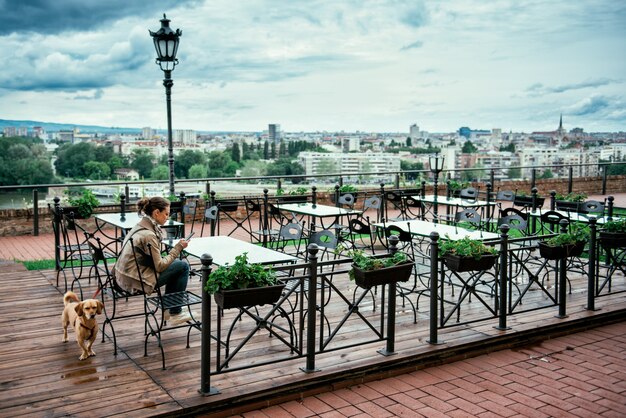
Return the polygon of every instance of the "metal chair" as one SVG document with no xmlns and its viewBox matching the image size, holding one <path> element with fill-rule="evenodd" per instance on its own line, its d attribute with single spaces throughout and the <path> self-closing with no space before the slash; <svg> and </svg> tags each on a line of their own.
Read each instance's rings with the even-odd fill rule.
<svg viewBox="0 0 626 418">
<path fill-rule="evenodd" d="M 209 235 L 214 236 L 217 230 L 219 219 L 219 208 L 216 206 L 211 206 L 205 210 L 201 229 L 200 234 L 201 237 L 204 236 L 204 230 L 206 225 L 209 224 Z"/>
<path fill-rule="evenodd" d="M 605 207 L 603 203 L 595 200 L 587 200 L 589 201 L 582 202 L 579 207 L 579 212 L 586 214 L 597 214 L 601 215 L 605 212 Z"/>
</svg>

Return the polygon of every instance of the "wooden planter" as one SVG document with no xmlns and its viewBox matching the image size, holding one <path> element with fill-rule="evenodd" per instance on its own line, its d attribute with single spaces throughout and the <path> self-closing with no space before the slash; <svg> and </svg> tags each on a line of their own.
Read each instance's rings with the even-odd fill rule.
<svg viewBox="0 0 626 418">
<path fill-rule="evenodd" d="M 462 257 L 455 254 L 447 254 L 443 256 L 444 263 L 449 270 L 457 272 L 477 271 L 488 270 L 492 268 L 496 261 L 498 255 L 492 254 L 486 254 L 478 259 L 471 257 Z"/>
<path fill-rule="evenodd" d="M 280 297 L 285 286 L 284 284 L 279 285 L 262 287 L 255 287 L 243 289 L 227 290 L 220 290 L 214 294 L 214 299 L 218 306 L 223 309 L 237 308 L 275 303 Z"/>
<path fill-rule="evenodd" d="M 606 248 L 621 248 L 626 247 L 626 232 L 615 232 L 599 231 L 599 237 L 600 245 Z"/>
<path fill-rule="evenodd" d="M 540 255 L 544 258 L 551 260 L 557 260 L 569 257 L 577 257 L 581 255 L 584 250 L 585 244 L 586 242 L 582 241 L 577 243 L 561 246 L 550 246 L 543 242 L 539 242 L 539 247 Z"/>
<path fill-rule="evenodd" d="M 358 286 L 367 289 L 377 286 L 399 281 L 404 282 L 408 281 L 413 271 L 414 261 L 408 261 L 404 263 L 376 270 L 362 270 L 354 264 L 352 264 L 355 282 Z"/>
</svg>

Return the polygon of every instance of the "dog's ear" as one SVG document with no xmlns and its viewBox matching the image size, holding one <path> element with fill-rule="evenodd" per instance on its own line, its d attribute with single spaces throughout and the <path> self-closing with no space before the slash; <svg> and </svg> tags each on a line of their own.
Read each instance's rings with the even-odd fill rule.
<svg viewBox="0 0 626 418">
<path fill-rule="evenodd" d="M 97 301 L 97 313 L 98 315 L 102 313 L 104 306 L 102 302 L 101 301 Z"/>
<path fill-rule="evenodd" d="M 83 315 L 83 302 L 79 302 L 75 307 L 75 311 L 76 311 L 78 316 L 82 317 Z"/>
</svg>

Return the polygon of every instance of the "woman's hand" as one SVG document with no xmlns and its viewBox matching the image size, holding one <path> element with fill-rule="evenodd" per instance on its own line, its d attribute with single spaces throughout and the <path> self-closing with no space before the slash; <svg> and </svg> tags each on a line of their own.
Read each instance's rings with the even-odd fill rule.
<svg viewBox="0 0 626 418">
<path fill-rule="evenodd" d="M 178 243 L 179 244 L 181 245 L 183 249 L 187 247 L 188 245 L 188 241 L 184 239 L 180 239 Z"/>
</svg>

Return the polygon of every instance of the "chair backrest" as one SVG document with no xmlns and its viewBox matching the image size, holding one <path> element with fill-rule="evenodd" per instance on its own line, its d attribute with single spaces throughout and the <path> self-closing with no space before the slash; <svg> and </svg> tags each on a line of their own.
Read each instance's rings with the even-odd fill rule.
<svg viewBox="0 0 626 418">
<path fill-rule="evenodd" d="M 349 222 L 349 229 L 351 233 L 356 234 L 371 234 L 371 227 L 367 224 L 357 218 L 352 218 Z"/>
<path fill-rule="evenodd" d="M 461 199 L 472 200 L 476 200 L 478 197 L 478 191 L 477 189 L 472 187 L 468 187 L 461 190 L 460 191 L 459 196 Z"/>
<path fill-rule="evenodd" d="M 498 191 L 496 194 L 496 200 L 501 201 L 514 201 L 515 197 L 515 192 L 508 190 L 504 190 L 502 191 Z"/>
<path fill-rule="evenodd" d="M 209 232 L 211 236 L 215 235 L 215 231 L 217 227 L 217 223 L 219 222 L 219 210 L 220 210 L 218 206 L 211 206 L 205 210 L 201 229 L 200 236 L 204 236 L 204 229 L 206 224 L 209 224 Z"/>
<path fill-rule="evenodd" d="M 556 200 L 555 205 L 556 210 L 560 210 L 576 212 L 579 210 L 580 203 L 578 202 L 564 201 L 557 201 Z"/>
<path fill-rule="evenodd" d="M 341 205 L 345 205 L 351 208 L 353 208 L 355 203 L 355 196 L 352 194 L 348 193 L 344 193 L 339 196 L 338 203 Z"/>
<path fill-rule="evenodd" d="M 261 210 L 261 206 L 259 202 L 254 199 L 248 198 L 249 199 L 245 199 L 245 204 L 247 212 L 247 213 L 260 212 Z"/>
<path fill-rule="evenodd" d="M 329 230 L 321 230 L 313 233 L 310 237 L 309 242 L 318 245 L 318 247 L 329 249 L 335 249 L 337 246 L 337 238 L 333 232 Z"/>
<path fill-rule="evenodd" d="M 564 219 L 569 221 L 568 217 L 558 212 L 554 211 L 547 211 L 541 214 L 540 218 L 542 225 L 546 228 L 548 232 L 553 233 L 560 233 L 560 221 Z"/>
<path fill-rule="evenodd" d="M 366 210 L 371 209 L 380 210 L 381 206 L 381 198 L 378 196 L 370 196 L 364 200 L 363 209 L 363 211 L 368 211 Z"/>
<path fill-rule="evenodd" d="M 523 219 L 527 221 L 528 219 L 528 213 L 522 211 L 518 209 L 511 207 L 510 208 L 506 208 L 500 211 L 500 218 L 512 215 L 520 216 Z"/>
<path fill-rule="evenodd" d="M 579 207 L 579 211 L 582 213 L 604 213 L 605 208 L 603 203 L 598 201 L 593 200 L 589 200 L 589 201 L 582 202 Z"/>
<path fill-rule="evenodd" d="M 400 242 L 405 242 L 403 243 L 412 242 L 412 237 L 410 233 L 406 231 L 402 230 L 402 229 L 395 225 L 390 225 L 385 228 L 385 236 L 388 238 L 393 235 L 397 236 Z"/>
<path fill-rule="evenodd" d="M 301 239 L 303 232 L 303 226 L 296 222 L 290 222 L 281 226 L 279 233 L 279 237 L 284 240 L 297 240 Z"/>
<path fill-rule="evenodd" d="M 460 211 L 455 214 L 455 222 L 468 222 L 477 225 L 481 224 L 481 216 L 477 211 L 473 209 L 468 208 Z"/>
<path fill-rule="evenodd" d="M 499 218 L 497 223 L 499 227 L 500 226 L 506 224 L 508 225 L 510 229 L 513 229 L 521 231 L 526 231 L 528 224 L 526 219 L 519 215 L 512 214 Z"/>
</svg>

